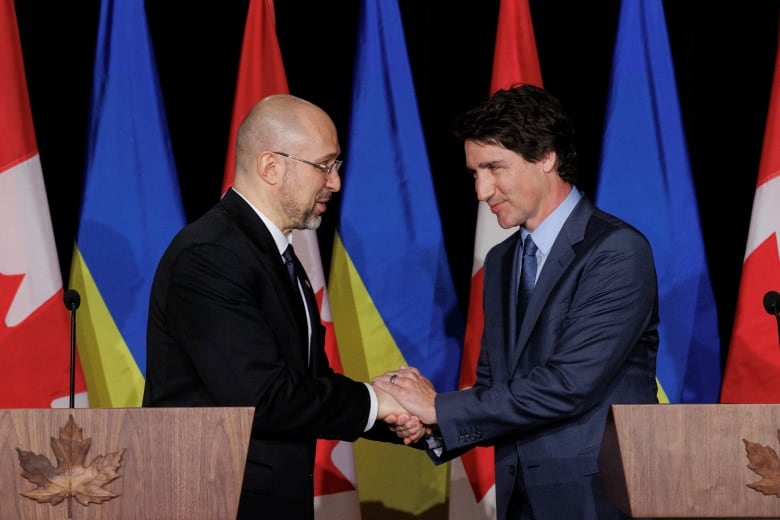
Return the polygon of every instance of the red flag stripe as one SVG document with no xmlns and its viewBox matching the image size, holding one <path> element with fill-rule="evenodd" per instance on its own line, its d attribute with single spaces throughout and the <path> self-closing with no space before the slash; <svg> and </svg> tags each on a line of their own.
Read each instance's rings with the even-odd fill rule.
<svg viewBox="0 0 780 520">
<path fill-rule="evenodd" d="M 0 70 L 4 73 L 0 75 L 2 94 L 0 98 L 0 113 L 4 115 L 0 121 L 0 173 L 38 153 L 34 133 L 18 30 L 13 1 L 3 2 L 4 9 L 0 15 L 0 63 Z"/>
<path fill-rule="evenodd" d="M 527 0 L 501 0 L 494 57 L 494 63 L 491 82 L 491 94 L 497 90 L 508 88 L 519 83 L 528 83 L 542 87 L 542 80 L 529 5 Z"/>
<path fill-rule="evenodd" d="M 289 93 L 281 54 L 276 35 L 273 0 L 251 0 L 248 9 L 239 67 L 235 97 L 230 129 L 225 170 L 223 179 L 222 194 L 232 185 L 235 167 L 235 149 L 237 132 L 242 120 L 256 102 L 269 95 Z"/>
</svg>

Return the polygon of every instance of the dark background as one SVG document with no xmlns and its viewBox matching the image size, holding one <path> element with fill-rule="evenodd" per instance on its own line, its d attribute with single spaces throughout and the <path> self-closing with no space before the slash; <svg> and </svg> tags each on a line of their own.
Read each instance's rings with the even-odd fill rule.
<svg viewBox="0 0 780 520">
<path fill-rule="evenodd" d="M 718 308 L 723 357 L 729 344 L 767 114 L 780 19 L 780 0 L 663 1 L 711 277 Z M 489 93 L 499 0 L 462 1 L 400 0 L 406 39 L 451 268 L 464 317 L 467 305 L 477 206 L 470 177 L 465 174 L 462 147 L 448 132 L 451 118 Z M 238 63 L 248 1 L 175 2 L 147 0 L 146 7 L 187 219 L 193 220 L 219 200 Z M 63 278 L 67 283 L 78 220 L 83 178 L 88 115 L 99 7 L 99 0 L 57 2 L 15 0 L 33 115 Z M 577 127 L 580 153 L 580 187 L 593 198 L 619 6 L 619 0 L 584 2 L 556 0 L 530 0 L 544 86 L 561 99 Z M 276 0 L 277 31 L 291 93 L 313 101 L 332 114 L 346 150 L 359 1 Z M 318 232 L 326 277 L 339 201 L 336 196 Z M 349 165 L 345 165 L 344 180 L 349 183 Z"/>
</svg>

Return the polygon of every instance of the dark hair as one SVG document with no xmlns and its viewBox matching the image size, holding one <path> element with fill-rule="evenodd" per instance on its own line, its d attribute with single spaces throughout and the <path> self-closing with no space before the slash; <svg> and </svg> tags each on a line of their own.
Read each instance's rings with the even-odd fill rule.
<svg viewBox="0 0 780 520">
<path fill-rule="evenodd" d="M 461 115 L 455 123 L 454 133 L 459 139 L 500 145 L 521 155 L 528 162 L 539 162 L 549 151 L 555 151 L 557 155 L 556 167 L 561 179 L 573 184 L 576 180 L 577 172 L 577 156 L 574 141 L 574 131 L 573 126 L 558 100 L 544 89 L 527 84 L 504 90 L 499 90 L 490 97 Z"/>
</svg>

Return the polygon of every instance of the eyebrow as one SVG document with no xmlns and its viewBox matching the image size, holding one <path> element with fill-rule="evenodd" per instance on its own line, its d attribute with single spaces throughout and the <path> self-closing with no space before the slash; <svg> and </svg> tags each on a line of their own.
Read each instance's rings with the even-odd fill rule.
<svg viewBox="0 0 780 520">
<path fill-rule="evenodd" d="M 323 163 L 328 163 L 332 162 L 337 159 L 342 155 L 340 150 L 337 152 L 332 152 L 326 155 L 322 160 L 318 161 L 319 162 L 325 164 Z"/>
<path fill-rule="evenodd" d="M 488 169 L 493 168 L 500 167 L 504 165 L 504 161 L 500 160 L 496 160 L 492 161 L 482 162 L 476 165 L 478 169 Z M 476 170 L 468 168 L 470 172 L 476 171 Z"/>
</svg>

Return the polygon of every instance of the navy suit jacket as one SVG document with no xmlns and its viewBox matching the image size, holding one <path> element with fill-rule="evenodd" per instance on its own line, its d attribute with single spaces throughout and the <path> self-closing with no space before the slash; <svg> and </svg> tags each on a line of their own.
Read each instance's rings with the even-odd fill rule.
<svg viewBox="0 0 780 520">
<path fill-rule="evenodd" d="M 256 213 L 238 194 L 230 190 L 213 209 L 177 234 L 160 262 L 152 288 L 147 338 L 147 368 L 143 406 L 254 406 L 255 411 L 239 513 L 250 518 L 313 518 L 313 470 L 316 438 L 355 440 L 363 433 L 370 409 L 370 398 L 366 386 L 331 371 L 324 349 L 324 332 L 312 293 L 309 297 L 313 329 L 310 361 L 307 365 L 309 345 L 305 310 L 290 281 L 271 234 Z"/>
<path fill-rule="evenodd" d="M 657 282 L 651 249 L 645 237 L 633 227 L 598 209 L 584 196 L 570 215 L 556 239 L 543 266 L 515 341 L 515 311 L 516 289 L 511 285 L 514 254 L 520 235 L 519 231 L 489 251 L 484 264 L 484 329 L 474 388 L 436 395 L 437 418 L 445 449 L 438 461 L 449 460 L 476 445 L 495 445 L 496 499 L 499 520 L 505 519 L 513 492 L 528 502 L 537 520 L 581 520 L 619 517 L 619 512 L 604 500 L 598 475 L 597 459 L 608 410 L 612 403 L 657 403 L 655 371 L 658 342 Z"/>
</svg>

